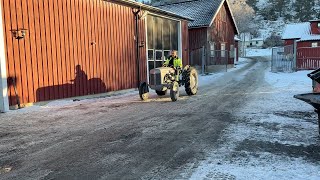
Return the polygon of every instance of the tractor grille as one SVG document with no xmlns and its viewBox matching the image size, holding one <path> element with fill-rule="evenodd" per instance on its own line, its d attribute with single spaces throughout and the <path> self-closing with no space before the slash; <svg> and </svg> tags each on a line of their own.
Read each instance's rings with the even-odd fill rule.
<svg viewBox="0 0 320 180">
<path fill-rule="evenodd" d="M 161 74 L 159 73 L 155 74 L 150 74 L 150 85 L 161 85 Z"/>
</svg>

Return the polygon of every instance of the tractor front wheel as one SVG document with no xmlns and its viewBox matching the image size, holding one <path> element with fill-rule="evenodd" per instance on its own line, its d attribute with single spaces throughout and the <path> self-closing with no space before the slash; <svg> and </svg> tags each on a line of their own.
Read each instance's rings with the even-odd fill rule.
<svg viewBox="0 0 320 180">
<path fill-rule="evenodd" d="M 176 81 L 175 83 L 174 81 L 173 86 L 170 90 L 170 96 L 172 101 L 174 102 L 178 100 L 179 96 L 179 85 Z"/>
<path fill-rule="evenodd" d="M 149 96 L 149 91 L 148 86 L 146 82 L 143 82 L 139 87 L 139 95 L 142 101 L 143 100 L 147 100 Z"/>
</svg>

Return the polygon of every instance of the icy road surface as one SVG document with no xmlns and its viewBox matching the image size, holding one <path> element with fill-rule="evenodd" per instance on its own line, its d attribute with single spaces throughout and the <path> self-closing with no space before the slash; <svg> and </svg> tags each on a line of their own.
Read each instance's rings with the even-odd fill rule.
<svg viewBox="0 0 320 180">
<path fill-rule="evenodd" d="M 189 97 L 181 90 L 182 97 L 175 103 L 171 102 L 169 96 L 158 98 L 154 93 L 149 101 L 141 102 L 135 92 L 113 98 L 94 99 L 75 102 L 57 101 L 40 108 L 29 108 L 0 115 L 0 179 L 269 179 L 320 179 L 320 141 L 317 129 L 316 116 L 312 107 L 293 98 L 294 94 L 311 92 L 311 81 L 306 77 L 307 71 L 290 74 L 270 74 L 270 62 L 267 58 L 256 57 L 244 65 L 230 72 L 209 77 L 201 77 L 202 86 L 197 96 Z"/>
</svg>

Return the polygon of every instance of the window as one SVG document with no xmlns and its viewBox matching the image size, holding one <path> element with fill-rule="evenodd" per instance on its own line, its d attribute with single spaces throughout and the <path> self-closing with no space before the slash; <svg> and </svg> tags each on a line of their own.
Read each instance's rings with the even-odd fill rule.
<svg viewBox="0 0 320 180">
<path fill-rule="evenodd" d="M 149 70 L 153 69 L 154 68 L 162 66 L 163 61 L 169 56 L 170 52 L 170 50 L 178 50 L 179 30 L 179 21 L 172 20 L 160 17 L 149 15 L 147 17 L 147 32 L 148 62 L 148 66 Z"/>
<path fill-rule="evenodd" d="M 311 47 L 318 47 L 318 42 L 313 42 L 311 45 Z"/>
<path fill-rule="evenodd" d="M 320 28 L 320 23 L 318 23 L 318 28 Z"/>
<path fill-rule="evenodd" d="M 259 44 L 258 40 L 257 42 L 256 40 L 256 44 Z"/>
<path fill-rule="evenodd" d="M 234 58 L 235 56 L 235 50 L 234 45 L 230 45 L 230 58 Z"/>
<path fill-rule="evenodd" d="M 226 47 L 225 43 L 222 43 L 221 46 L 221 57 L 226 57 L 226 51 L 225 53 L 226 48 L 224 47 Z"/>
<path fill-rule="evenodd" d="M 210 55 L 211 57 L 215 57 L 215 43 L 214 42 L 210 42 Z"/>
</svg>

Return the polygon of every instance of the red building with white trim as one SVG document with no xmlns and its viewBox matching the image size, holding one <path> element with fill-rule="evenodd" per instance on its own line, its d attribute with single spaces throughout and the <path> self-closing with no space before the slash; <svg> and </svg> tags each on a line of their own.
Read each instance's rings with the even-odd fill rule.
<svg viewBox="0 0 320 180">
<path fill-rule="evenodd" d="M 285 46 L 295 45 L 296 41 L 296 45 L 297 55 L 297 70 L 314 69 L 320 68 L 320 20 L 310 20 L 312 21 L 302 23 L 288 24 L 285 29 L 283 33 L 282 38 L 285 42 Z"/>
</svg>

